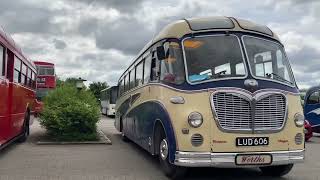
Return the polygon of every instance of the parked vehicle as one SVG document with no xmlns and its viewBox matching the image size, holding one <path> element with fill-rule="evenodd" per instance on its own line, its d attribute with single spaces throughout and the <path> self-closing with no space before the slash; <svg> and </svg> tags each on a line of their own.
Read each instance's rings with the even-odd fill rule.
<svg viewBox="0 0 320 180">
<path fill-rule="evenodd" d="M 267 27 L 244 20 L 226 17 L 213 17 L 211 18 L 194 18 L 177 21 L 168 25 L 145 46 L 121 76 L 118 81 L 119 95 L 116 105 L 116 115 L 115 126 L 122 134 L 124 140 L 130 139 L 152 154 L 159 157 L 160 164 L 165 174 L 171 178 L 175 178 L 183 175 L 187 167 L 259 167 L 265 175 L 280 176 L 288 173 L 292 168 L 294 163 L 303 162 L 304 158 L 304 118 L 298 90 L 283 46 L 277 36 Z"/>
<path fill-rule="evenodd" d="M 304 114 L 306 118 L 310 124 L 312 128 L 313 132 L 315 132 L 320 133 L 320 92 L 320 86 L 316 86 L 311 88 L 306 92 L 304 103 L 305 101 L 304 108 Z"/>
<path fill-rule="evenodd" d="M 34 61 L 34 63 L 36 66 L 38 75 L 37 80 L 37 94 L 36 92 L 37 98 L 38 100 L 42 100 L 49 92 L 50 91 L 56 88 L 56 84 L 55 65 L 52 63 L 40 61 Z"/>
<path fill-rule="evenodd" d="M 300 91 L 301 105 L 304 106 L 304 101 L 306 93 L 307 92 L 302 92 Z"/>
<path fill-rule="evenodd" d="M 35 112 L 35 107 L 37 103 L 35 95 L 36 89 L 36 77 L 37 77 L 35 64 L 29 60 L 25 56 L 9 34 L 5 33 L 0 27 L 0 102 L 0 150 L 15 140 L 22 142 L 26 140 L 30 132 L 29 127 L 32 123 L 31 115 Z"/>
<path fill-rule="evenodd" d="M 309 141 L 313 136 L 312 126 L 310 124 L 306 119 L 304 124 L 305 130 L 305 141 Z"/>
<path fill-rule="evenodd" d="M 107 88 L 101 91 L 101 100 L 100 98 L 101 104 L 101 108 L 102 114 L 109 116 L 115 116 L 115 107 L 118 90 L 118 88 L 117 86 L 114 86 Z"/>
</svg>

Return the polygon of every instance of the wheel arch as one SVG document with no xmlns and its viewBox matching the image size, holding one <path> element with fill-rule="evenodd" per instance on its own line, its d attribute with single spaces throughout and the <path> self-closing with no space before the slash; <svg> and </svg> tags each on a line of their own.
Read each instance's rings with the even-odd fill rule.
<svg viewBox="0 0 320 180">
<path fill-rule="evenodd" d="M 158 131 L 157 133 L 157 128 L 162 128 L 163 131 L 167 138 L 169 145 L 169 162 L 172 163 L 174 162 L 176 149 L 177 149 L 176 137 L 174 129 L 172 124 L 172 120 L 169 115 L 165 107 L 162 103 L 157 101 L 153 101 L 153 103 L 157 104 L 159 107 L 160 112 L 155 119 L 153 124 L 152 145 L 151 149 L 152 153 L 153 154 L 157 155 L 158 151 L 157 146 L 159 142 L 155 142 L 156 138 Z"/>
</svg>

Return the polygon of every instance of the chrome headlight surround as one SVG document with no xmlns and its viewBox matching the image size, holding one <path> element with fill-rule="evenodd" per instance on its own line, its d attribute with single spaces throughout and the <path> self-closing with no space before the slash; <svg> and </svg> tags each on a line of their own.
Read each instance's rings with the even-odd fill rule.
<svg viewBox="0 0 320 180">
<path fill-rule="evenodd" d="M 294 117 L 295 124 L 297 127 L 301 127 L 305 125 L 304 124 L 305 119 L 304 115 L 300 114 L 301 113 L 296 113 Z"/>
<path fill-rule="evenodd" d="M 191 127 L 196 128 L 200 127 L 201 126 L 203 122 L 203 118 L 201 114 L 198 112 L 193 112 L 189 114 L 188 118 L 188 122 Z"/>
</svg>

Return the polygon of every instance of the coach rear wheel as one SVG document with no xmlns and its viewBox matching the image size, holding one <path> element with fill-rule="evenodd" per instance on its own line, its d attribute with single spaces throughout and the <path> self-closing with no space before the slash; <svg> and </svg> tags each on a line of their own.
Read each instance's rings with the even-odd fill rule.
<svg viewBox="0 0 320 180">
<path fill-rule="evenodd" d="M 21 136 L 18 140 L 18 142 L 21 142 L 22 143 L 26 141 L 30 133 L 30 129 L 29 125 L 30 119 L 30 114 L 27 112 L 24 119 L 24 123 L 22 132 Z"/>
<path fill-rule="evenodd" d="M 289 173 L 293 167 L 293 164 L 289 164 L 289 165 L 270 166 L 264 167 L 260 167 L 261 172 L 262 170 L 263 175 L 276 177 L 280 177 L 285 175 Z"/>
<path fill-rule="evenodd" d="M 123 125 L 123 121 L 121 117 L 120 119 L 120 125 L 121 135 L 121 139 L 125 142 L 129 142 L 129 140 L 126 136 L 124 132 Z"/>
<path fill-rule="evenodd" d="M 187 169 L 184 167 L 175 166 L 175 165 L 170 163 L 169 160 L 169 145 L 167 140 L 163 132 L 161 132 L 160 135 L 160 141 L 157 142 L 160 142 L 158 146 L 159 154 L 159 159 L 161 167 L 164 172 L 166 176 L 172 179 L 178 179 L 182 178 L 185 174 Z"/>
</svg>

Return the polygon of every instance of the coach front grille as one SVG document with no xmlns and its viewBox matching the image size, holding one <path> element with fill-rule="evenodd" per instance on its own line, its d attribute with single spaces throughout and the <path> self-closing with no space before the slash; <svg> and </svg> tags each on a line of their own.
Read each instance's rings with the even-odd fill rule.
<svg viewBox="0 0 320 180">
<path fill-rule="evenodd" d="M 212 95 L 212 100 L 213 110 L 217 117 L 218 122 L 220 127 L 225 130 L 238 131 L 261 131 L 280 130 L 283 126 L 285 122 L 286 110 L 286 100 L 285 96 L 279 93 L 274 93 L 252 96 L 248 94 L 233 92 L 217 92 Z"/>
</svg>

